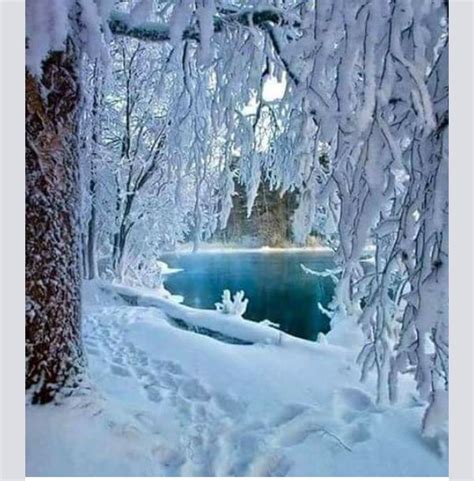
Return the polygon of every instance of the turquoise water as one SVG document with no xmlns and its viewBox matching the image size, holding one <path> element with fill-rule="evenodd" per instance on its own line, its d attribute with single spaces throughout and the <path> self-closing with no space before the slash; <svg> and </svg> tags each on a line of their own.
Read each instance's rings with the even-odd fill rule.
<svg viewBox="0 0 474 481">
<path fill-rule="evenodd" d="M 184 296 L 184 303 L 192 307 L 213 309 L 216 302 L 220 302 L 223 290 L 228 289 L 233 293 L 239 290 L 244 290 L 249 303 L 244 317 L 255 321 L 267 319 L 280 324 L 280 329 L 295 336 L 306 339 L 315 340 L 319 332 L 325 333 L 329 332 L 329 318 L 318 309 L 318 301 L 326 308 L 332 297 L 335 286 L 330 279 L 307 275 L 301 268 L 300 263 L 316 271 L 334 267 L 330 254 L 307 251 L 259 252 L 248 252 L 236 251 L 223 253 L 209 252 L 166 255 L 162 258 L 170 267 L 183 269 L 183 271 L 169 276 L 164 284 L 172 293 Z"/>
</svg>

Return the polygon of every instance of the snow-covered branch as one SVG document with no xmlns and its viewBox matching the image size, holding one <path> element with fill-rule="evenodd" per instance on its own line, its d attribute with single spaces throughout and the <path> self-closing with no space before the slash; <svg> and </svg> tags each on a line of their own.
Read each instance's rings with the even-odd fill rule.
<svg viewBox="0 0 474 481">
<path fill-rule="evenodd" d="M 271 25 L 288 25 L 290 22 L 285 17 L 284 12 L 275 8 L 265 8 L 263 9 L 255 8 L 253 9 L 243 9 L 239 11 L 224 9 L 213 17 L 212 27 L 214 32 L 222 32 L 226 26 L 238 25 L 244 27 L 261 28 Z M 129 14 L 117 11 L 113 11 L 110 15 L 108 22 L 109 29 L 113 34 L 131 37 L 144 41 L 157 42 L 166 42 L 172 40 L 172 32 L 169 24 L 154 22 L 144 22 L 138 25 L 134 22 Z M 182 40 L 200 41 L 202 34 L 199 26 L 193 25 L 183 29 L 181 36 Z M 299 25 L 299 22 L 294 20 L 291 23 L 295 27 Z"/>
</svg>

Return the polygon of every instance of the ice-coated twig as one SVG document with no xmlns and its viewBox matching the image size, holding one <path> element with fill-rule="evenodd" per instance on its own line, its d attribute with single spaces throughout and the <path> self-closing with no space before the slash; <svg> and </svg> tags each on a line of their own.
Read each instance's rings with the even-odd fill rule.
<svg viewBox="0 0 474 481">
<path fill-rule="evenodd" d="M 245 313 L 248 303 L 248 299 L 244 299 L 244 290 L 239 291 L 234 295 L 232 300 L 230 291 L 226 289 L 223 292 L 222 298 L 222 302 L 215 304 L 217 311 L 226 314 L 241 316 Z"/>
</svg>

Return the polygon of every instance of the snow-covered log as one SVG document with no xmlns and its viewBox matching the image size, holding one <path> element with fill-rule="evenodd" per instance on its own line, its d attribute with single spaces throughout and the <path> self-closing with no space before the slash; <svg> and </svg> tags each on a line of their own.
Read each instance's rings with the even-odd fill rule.
<svg viewBox="0 0 474 481">
<path fill-rule="evenodd" d="M 243 319 L 239 314 L 226 314 L 215 310 L 199 309 L 192 308 L 155 294 L 151 289 L 138 289 L 119 285 L 107 284 L 103 284 L 102 289 L 119 295 L 128 302 L 138 306 L 153 307 L 157 307 L 170 317 L 184 322 L 188 325 L 209 330 L 245 342 L 251 343 L 280 344 L 281 342 L 283 333 L 272 327 Z"/>
</svg>

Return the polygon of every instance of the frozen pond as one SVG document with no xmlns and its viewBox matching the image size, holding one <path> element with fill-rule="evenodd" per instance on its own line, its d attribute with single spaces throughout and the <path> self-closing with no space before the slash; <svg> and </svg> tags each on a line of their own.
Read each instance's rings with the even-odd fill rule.
<svg viewBox="0 0 474 481">
<path fill-rule="evenodd" d="M 184 296 L 184 304 L 194 307 L 213 309 L 216 302 L 220 301 L 223 290 L 228 289 L 233 293 L 243 289 L 250 302 L 244 317 L 257 321 L 268 319 L 279 324 L 282 330 L 297 337 L 314 340 L 319 332 L 327 333 L 329 329 L 329 318 L 318 310 L 318 301 L 326 308 L 333 295 L 334 285 L 330 279 L 312 276 L 302 271 L 300 263 L 316 271 L 333 267 L 331 255 L 319 252 L 293 250 L 295 251 L 252 251 L 187 253 L 167 255 L 162 258 L 170 267 L 183 269 L 183 271 L 172 275 L 167 278 L 165 285 L 172 293 Z"/>
</svg>

